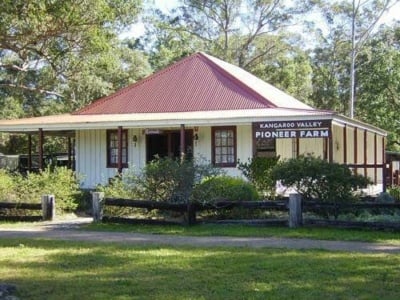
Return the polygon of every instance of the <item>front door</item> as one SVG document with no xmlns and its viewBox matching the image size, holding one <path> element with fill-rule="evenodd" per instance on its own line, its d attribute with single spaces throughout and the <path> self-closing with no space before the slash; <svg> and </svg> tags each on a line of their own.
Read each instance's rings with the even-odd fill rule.
<svg viewBox="0 0 400 300">
<path fill-rule="evenodd" d="M 180 158 L 180 131 L 165 131 L 158 134 L 150 134 L 146 135 L 146 161 L 148 162 L 152 160 L 156 157 L 161 157 Z M 188 158 L 193 156 L 193 130 L 185 130 L 185 153 Z"/>
</svg>

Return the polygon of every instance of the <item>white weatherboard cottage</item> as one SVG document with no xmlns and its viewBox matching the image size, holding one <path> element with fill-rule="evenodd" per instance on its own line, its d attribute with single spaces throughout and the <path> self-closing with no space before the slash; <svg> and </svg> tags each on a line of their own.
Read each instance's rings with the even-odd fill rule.
<svg viewBox="0 0 400 300">
<path fill-rule="evenodd" d="M 69 114 L 0 121 L 0 132 L 39 134 L 39 156 L 43 156 L 43 139 L 50 134 L 66 135 L 75 140 L 76 171 L 84 176 L 82 188 L 93 188 L 96 184 L 104 183 L 130 165 L 140 169 L 156 155 L 178 157 L 182 154 L 200 156 L 227 170 L 229 175 L 241 176 L 236 167 L 237 160 L 244 161 L 253 156 L 279 156 L 283 158 L 290 158 L 309 153 L 331 161 L 345 164 L 359 173 L 369 176 L 375 184 L 374 191 L 381 191 L 384 185 L 385 149 L 386 132 L 378 128 L 340 115 L 334 112 L 314 109 L 241 69 L 204 53 L 196 53 L 136 83 L 98 100 L 78 111 Z"/>
</svg>

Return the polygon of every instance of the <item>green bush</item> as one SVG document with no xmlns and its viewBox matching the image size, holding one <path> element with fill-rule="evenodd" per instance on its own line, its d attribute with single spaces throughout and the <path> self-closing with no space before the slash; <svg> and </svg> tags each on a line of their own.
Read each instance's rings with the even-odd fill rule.
<svg viewBox="0 0 400 300">
<path fill-rule="evenodd" d="M 260 194 L 266 197 L 275 198 L 275 185 L 276 181 L 271 177 L 271 171 L 278 162 L 280 157 L 266 158 L 268 157 L 254 157 L 250 159 L 244 163 L 238 161 L 238 168 L 243 174 L 256 188 Z"/>
<path fill-rule="evenodd" d="M 106 197 L 110 197 L 130 199 L 141 200 L 162 201 L 174 203 L 188 203 L 193 189 L 204 177 L 215 176 L 222 173 L 221 169 L 216 168 L 200 160 L 187 159 L 183 161 L 170 158 L 157 158 L 145 166 L 140 172 L 136 172 L 132 169 L 127 170 L 120 177 L 116 177 L 109 185 L 103 186 L 98 186 L 96 190 L 104 192 Z M 141 209 L 109 209 L 107 213 L 121 215 L 135 215 L 140 214 L 143 216 L 154 216 L 157 211 L 148 212 Z"/>
<path fill-rule="evenodd" d="M 400 186 L 391 186 L 388 190 L 389 195 L 394 198 L 395 201 L 400 201 Z"/>
<path fill-rule="evenodd" d="M 8 171 L 4 170 L 0 170 L 0 201 L 10 201 L 15 200 L 14 192 L 15 188 L 15 183 L 12 176 L 11 175 Z"/>
<path fill-rule="evenodd" d="M 222 174 L 222 170 L 214 167 L 202 161 L 190 160 L 181 161 L 176 159 L 168 158 L 157 158 L 146 165 L 143 169 L 138 172 L 132 169 L 127 170 L 120 177 L 116 177 L 109 185 L 103 186 L 98 186 L 96 190 L 104 192 L 107 197 L 116 197 L 130 199 L 161 201 L 165 201 L 178 203 L 186 202 L 189 198 L 193 188 L 197 184 L 202 181 L 203 178 Z"/>
<path fill-rule="evenodd" d="M 104 192 L 106 198 L 118 198 L 136 200 L 143 200 L 139 191 L 140 187 L 138 186 L 139 181 L 138 177 L 134 168 L 130 168 L 124 172 L 120 175 L 116 176 L 110 181 L 108 185 L 98 185 L 96 190 L 100 192 Z M 123 216 L 129 216 L 138 215 L 147 217 L 152 215 L 152 213 L 146 210 L 137 208 L 126 207 L 104 206 L 104 215 Z"/>
<path fill-rule="evenodd" d="M 125 171 L 120 175 L 115 176 L 107 185 L 97 185 L 96 190 L 100 192 L 104 192 L 105 196 L 109 198 L 135 199 L 140 199 L 138 188 L 138 177 L 135 170 L 133 168 L 129 168 L 129 169 Z"/>
<path fill-rule="evenodd" d="M 193 202 L 202 203 L 213 203 L 217 201 L 225 200 L 232 201 L 254 201 L 259 199 L 258 194 L 254 186 L 250 183 L 240 178 L 225 176 L 214 176 L 206 179 L 195 187 L 192 194 L 191 199 Z"/>
<path fill-rule="evenodd" d="M 191 198 L 192 202 L 207 204 L 213 204 L 219 201 L 253 201 L 258 200 L 259 196 L 258 192 L 252 184 L 240 178 L 225 176 L 214 176 L 206 179 L 196 186 L 193 191 Z M 215 209 L 207 213 L 203 213 L 203 216 L 210 217 L 215 217 L 219 219 L 230 219 L 253 218 L 255 212 L 240 208 L 225 209 L 220 207 Z"/>
<path fill-rule="evenodd" d="M 19 177 L 17 181 L 18 192 L 20 201 L 40 201 L 42 195 L 47 194 L 54 194 L 56 201 L 56 206 L 57 212 L 70 212 L 75 210 L 78 206 L 78 199 L 81 193 L 79 183 L 79 179 L 73 171 L 65 167 L 56 167 L 52 169 L 48 168 L 38 173 L 28 173 L 26 177 Z"/>
<path fill-rule="evenodd" d="M 302 195 L 305 201 L 316 198 L 321 201 L 336 204 L 342 202 L 347 202 L 354 201 L 359 199 L 358 195 L 355 193 L 358 189 L 367 187 L 372 182 L 367 178 L 358 174 L 353 174 L 348 167 L 337 163 L 330 163 L 320 158 L 316 158 L 311 156 L 300 156 L 300 157 L 283 161 L 277 164 L 271 172 L 272 178 L 277 181 L 279 180 L 284 186 L 293 188 Z M 335 208 L 333 211 L 334 216 L 337 217 L 338 212 Z M 324 210 L 323 214 L 330 214 Z"/>
<path fill-rule="evenodd" d="M 78 205 L 78 200 L 81 193 L 79 183 L 79 179 L 73 171 L 64 167 L 56 167 L 51 169 L 50 168 L 38 173 L 29 173 L 25 176 L 18 174 L 12 173 L 2 170 L 0 172 L 0 200 L 5 201 L 9 201 L 35 203 L 40 203 L 42 194 L 51 194 L 55 195 L 57 213 L 74 211 Z"/>
</svg>

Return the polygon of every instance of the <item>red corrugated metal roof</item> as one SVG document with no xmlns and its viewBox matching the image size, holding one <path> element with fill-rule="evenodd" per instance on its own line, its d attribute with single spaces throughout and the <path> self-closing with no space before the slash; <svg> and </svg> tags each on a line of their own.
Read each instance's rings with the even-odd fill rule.
<svg viewBox="0 0 400 300">
<path fill-rule="evenodd" d="M 279 107 L 275 103 L 260 93 L 264 87 L 253 88 L 236 76 L 229 66 L 235 67 L 203 53 L 196 53 L 136 83 L 122 89 L 113 94 L 98 100 L 74 113 L 79 115 L 94 114 L 118 114 L 141 113 L 182 112 L 199 111 L 230 110 L 268 108 Z M 265 88 L 272 87 L 262 81 L 266 85 Z M 249 76 L 255 77 L 248 72 Z M 246 72 L 240 69 L 242 73 Z"/>
</svg>

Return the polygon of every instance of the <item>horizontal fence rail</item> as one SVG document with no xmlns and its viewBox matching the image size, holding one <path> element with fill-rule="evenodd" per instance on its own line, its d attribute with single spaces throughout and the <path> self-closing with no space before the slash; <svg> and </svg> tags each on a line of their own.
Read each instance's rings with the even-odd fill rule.
<svg viewBox="0 0 400 300">
<path fill-rule="evenodd" d="M 42 208 L 42 204 L 40 203 L 24 203 L 6 202 L 0 202 L 0 209 L 20 209 L 37 210 L 41 210 Z"/>
<path fill-rule="evenodd" d="M 0 209 L 7 210 L 13 210 L 16 212 L 13 214 L 0 214 L 0 220 L 6 221 L 33 222 L 42 220 L 42 205 L 39 203 L 25 203 L 5 202 L 0 202 Z M 26 214 L 26 210 L 33 211 L 38 211 L 40 215 L 30 215 Z"/>
<path fill-rule="evenodd" d="M 223 199 L 214 203 L 173 203 L 144 200 L 138 200 L 114 198 L 106 198 L 100 193 L 93 193 L 93 201 L 97 198 L 97 204 L 93 203 L 93 208 L 98 207 L 98 217 L 95 221 L 128 223 L 135 224 L 139 223 L 160 224 L 177 224 L 177 222 L 169 222 L 165 220 L 155 219 L 135 219 L 127 217 L 103 216 L 103 206 L 125 207 L 146 209 L 150 211 L 155 209 L 163 211 L 171 211 L 181 213 L 184 217 L 186 224 L 192 224 L 196 223 L 196 213 L 208 210 L 229 210 L 237 208 L 252 210 L 267 210 L 288 212 L 288 216 L 287 220 L 248 220 L 218 220 L 217 223 L 235 223 L 243 222 L 247 224 L 285 224 L 291 227 L 298 227 L 303 225 L 318 226 L 331 226 L 359 228 L 391 229 L 400 230 L 400 222 L 383 222 L 343 221 L 323 219 L 303 219 L 303 212 L 314 212 L 320 210 L 330 210 L 348 212 L 348 210 L 356 212 L 365 209 L 369 210 L 382 209 L 386 209 L 391 211 L 400 209 L 400 203 L 376 203 L 372 197 L 365 197 L 362 202 L 354 203 L 327 203 L 316 200 L 310 201 L 305 201 L 297 194 L 292 194 L 291 197 L 277 200 L 253 201 L 231 201 Z M 93 212 L 95 217 L 96 211 Z"/>
<path fill-rule="evenodd" d="M 190 203 L 190 206 L 199 211 L 203 210 L 216 209 L 230 209 L 235 208 L 258 209 L 288 210 L 287 201 L 234 201 L 222 200 L 224 201 L 219 201 L 212 204 L 206 203 L 205 204 L 199 203 Z M 148 200 L 135 200 L 115 198 L 104 198 L 104 205 L 120 207 L 126 207 L 152 209 L 164 209 L 174 211 L 186 211 L 188 204 L 182 203 L 176 203 L 160 202 Z"/>
<path fill-rule="evenodd" d="M 340 203 L 336 204 L 332 203 L 328 203 L 312 201 L 308 201 L 303 203 L 303 209 L 307 210 L 309 209 L 328 208 L 347 209 L 355 209 L 353 210 L 361 209 L 382 209 L 386 208 L 395 209 L 400 209 L 400 203 L 377 203 L 373 202 L 357 203 Z"/>
<path fill-rule="evenodd" d="M 4 202 L 0 202 L 0 220 L 5 221 L 21 221 L 31 222 L 45 220 L 53 220 L 55 216 L 55 199 L 54 195 L 43 195 L 41 199 L 41 203 L 32 203 Z M 28 210 L 31 213 L 27 213 Z"/>
</svg>

